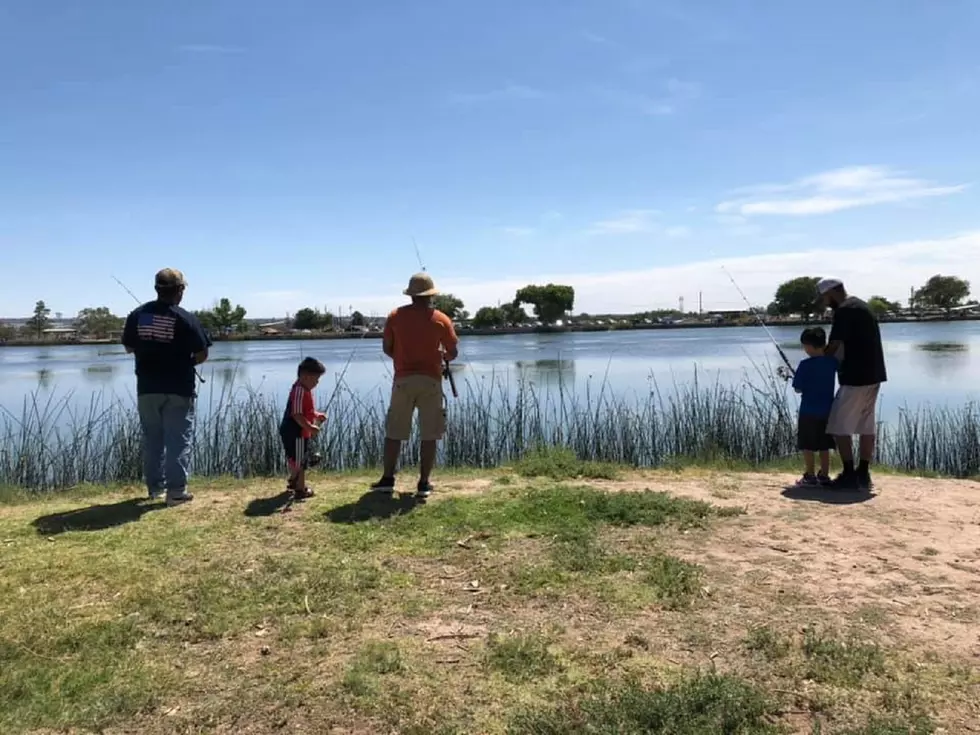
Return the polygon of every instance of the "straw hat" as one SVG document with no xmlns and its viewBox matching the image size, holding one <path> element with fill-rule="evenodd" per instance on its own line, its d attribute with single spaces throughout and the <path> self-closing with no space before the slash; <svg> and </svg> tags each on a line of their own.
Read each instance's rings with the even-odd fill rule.
<svg viewBox="0 0 980 735">
<path fill-rule="evenodd" d="M 426 272 L 421 272 L 411 276 L 408 287 L 403 292 L 407 296 L 418 297 L 435 296 L 440 292 L 435 288 L 433 279 Z"/>
</svg>

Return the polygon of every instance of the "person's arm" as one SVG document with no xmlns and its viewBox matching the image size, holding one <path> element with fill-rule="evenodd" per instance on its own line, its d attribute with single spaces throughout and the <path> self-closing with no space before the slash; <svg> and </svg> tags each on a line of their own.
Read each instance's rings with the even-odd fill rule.
<svg viewBox="0 0 980 735">
<path fill-rule="evenodd" d="M 213 344 L 210 337 L 195 315 L 188 313 L 186 317 L 187 334 L 189 343 L 189 351 L 193 357 L 194 364 L 199 365 L 205 362 L 209 356 L 209 348 Z"/>
<path fill-rule="evenodd" d="M 393 313 L 386 320 L 383 332 L 383 340 L 382 347 L 384 354 L 390 358 L 394 359 L 394 338 Z"/>
<path fill-rule="evenodd" d="M 446 316 L 444 323 L 444 330 L 441 341 L 445 361 L 455 360 L 458 356 L 458 336 L 451 320 Z"/>
<path fill-rule="evenodd" d="M 803 378 L 806 370 L 804 361 L 799 364 L 792 380 L 792 386 L 795 391 L 800 394 L 802 393 Z"/>
<path fill-rule="evenodd" d="M 127 316 L 124 326 L 122 338 L 122 343 L 127 354 L 133 354 L 138 343 L 137 322 L 136 312 L 134 311 Z"/>
<path fill-rule="evenodd" d="M 834 314 L 831 330 L 828 340 L 828 343 L 824 350 L 824 354 L 828 356 L 837 356 L 841 347 L 847 340 L 851 324 L 850 310 L 846 309 L 837 309 Z"/>
<path fill-rule="evenodd" d="M 307 391 L 299 387 L 294 387 L 290 394 L 291 416 L 296 423 L 303 428 L 315 433 L 320 429 L 307 418 L 308 409 L 307 396 L 312 403 L 312 398 Z"/>
</svg>

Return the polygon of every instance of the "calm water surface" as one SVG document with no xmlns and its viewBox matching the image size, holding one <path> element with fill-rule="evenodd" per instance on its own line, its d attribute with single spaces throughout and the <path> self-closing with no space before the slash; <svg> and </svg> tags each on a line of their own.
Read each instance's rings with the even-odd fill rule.
<svg viewBox="0 0 980 735">
<path fill-rule="evenodd" d="M 772 372 L 781 360 L 761 327 L 712 329 L 683 329 L 569 334 L 462 337 L 457 383 L 461 393 L 497 382 L 514 387 L 521 379 L 533 381 L 540 390 L 597 391 L 605 381 L 607 389 L 624 398 L 647 394 L 655 383 L 668 392 L 673 383 L 691 383 L 697 374 L 699 381 L 732 384 L 749 379 L 759 382 L 758 371 Z M 314 355 L 330 369 L 319 390 L 321 405 L 333 389 L 336 377 L 350 360 L 343 383 L 369 401 L 386 395 L 390 381 L 390 363 L 383 357 L 379 339 L 218 343 L 202 372 L 207 381 L 201 388 L 202 405 L 223 392 L 251 390 L 283 400 L 302 356 Z M 882 325 L 889 380 L 882 390 L 881 417 L 888 421 L 904 406 L 944 405 L 955 406 L 980 399 L 980 322 Z M 0 348 L 0 408 L 19 417 L 26 400 L 36 396 L 41 402 L 67 400 L 79 407 L 110 398 L 132 404 L 136 390 L 131 357 L 113 345 Z M 799 327 L 773 329 L 794 365 L 803 355 L 797 346 Z"/>
</svg>

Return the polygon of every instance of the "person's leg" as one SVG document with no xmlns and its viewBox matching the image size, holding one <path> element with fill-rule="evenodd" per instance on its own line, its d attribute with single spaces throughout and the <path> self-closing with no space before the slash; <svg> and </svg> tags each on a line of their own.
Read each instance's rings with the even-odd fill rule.
<svg viewBox="0 0 980 735">
<path fill-rule="evenodd" d="M 818 478 L 822 479 L 829 477 L 830 458 L 830 454 L 828 450 L 824 450 L 819 453 L 819 473 Z"/>
<path fill-rule="evenodd" d="M 804 477 L 810 477 L 815 476 L 815 461 L 814 452 L 809 450 L 803 450 L 804 466 Z"/>
<path fill-rule="evenodd" d="M 854 463 L 852 437 L 855 432 L 856 424 L 856 401 L 859 397 L 853 386 L 841 386 L 835 398 L 827 424 L 827 432 L 834 436 L 843 467 L 842 473 L 833 481 L 832 486 L 839 489 L 857 489 L 857 479 Z"/>
<path fill-rule="evenodd" d="M 161 410 L 164 396 L 157 394 L 138 395 L 137 403 L 144 444 L 143 449 L 143 466 L 144 478 L 150 499 L 160 498 L 164 494 L 166 489 L 164 471 L 165 450 L 163 421 Z"/>
<path fill-rule="evenodd" d="M 421 384 L 418 399 L 420 434 L 420 470 L 417 493 L 420 498 L 428 497 L 432 490 L 430 479 L 435 463 L 438 443 L 444 436 L 446 421 L 444 399 L 441 381 L 427 379 Z"/>
<path fill-rule="evenodd" d="M 315 494 L 307 485 L 306 480 L 306 471 L 308 464 L 308 439 L 299 436 L 296 441 L 296 472 L 294 486 L 295 484 L 294 494 L 297 499 L 303 499 L 311 497 Z"/>
<path fill-rule="evenodd" d="M 407 441 L 410 437 L 415 404 L 412 380 L 400 379 L 394 382 L 389 406 L 386 418 L 386 435 L 383 459 L 383 474 L 380 480 L 372 485 L 372 489 L 389 493 L 394 491 L 395 475 L 403 441 Z"/>
<path fill-rule="evenodd" d="M 167 504 L 181 503 L 194 499 L 186 490 L 190 474 L 194 415 L 194 399 L 176 395 L 168 395 L 163 407 L 164 431 L 164 439 L 166 447 L 166 456 L 165 463 L 167 482 Z"/>
<path fill-rule="evenodd" d="M 873 485 L 870 474 L 870 465 L 874 456 L 876 437 L 876 417 L 875 413 L 879 388 L 878 384 L 871 386 L 862 386 L 860 418 L 855 431 L 859 434 L 859 463 L 856 470 L 859 482 L 862 488 L 870 489 Z"/>
</svg>

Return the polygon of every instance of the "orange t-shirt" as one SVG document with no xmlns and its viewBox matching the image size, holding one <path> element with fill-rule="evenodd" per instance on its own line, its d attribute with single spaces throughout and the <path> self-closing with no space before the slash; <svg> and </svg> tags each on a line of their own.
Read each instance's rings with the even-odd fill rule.
<svg viewBox="0 0 980 735">
<path fill-rule="evenodd" d="M 386 340 L 393 340 L 393 356 L 396 379 L 410 375 L 426 375 L 441 381 L 443 368 L 441 346 L 446 352 L 455 349 L 459 341 L 451 320 L 447 315 L 436 309 L 428 309 L 407 305 L 390 312 L 383 333 Z"/>
</svg>

